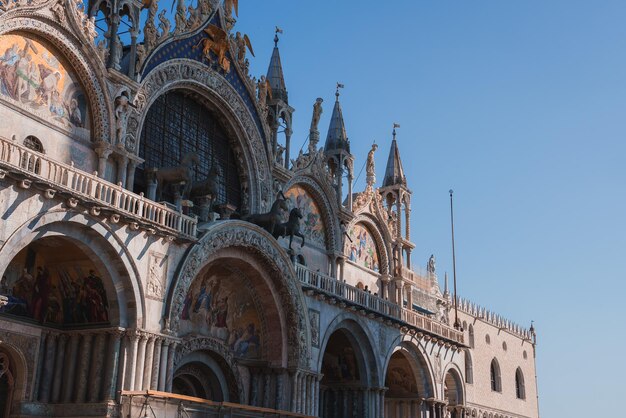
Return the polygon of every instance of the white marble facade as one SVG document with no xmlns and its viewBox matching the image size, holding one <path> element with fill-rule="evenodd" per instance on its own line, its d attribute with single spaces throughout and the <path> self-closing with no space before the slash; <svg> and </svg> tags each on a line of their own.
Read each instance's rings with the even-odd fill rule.
<svg viewBox="0 0 626 418">
<path fill-rule="evenodd" d="M 371 178 L 365 191 L 355 193 L 340 179 L 352 176 L 353 161 L 341 113 L 339 89 L 325 148 L 316 147 L 320 134 L 314 112 L 308 152 L 289 156 L 291 114 L 277 46 L 262 82 L 248 76 L 244 39 L 237 33 L 231 1 L 198 0 L 188 10 L 178 4 L 173 22 L 166 21 L 157 2 L 97 1 L 37 0 L 5 2 L 0 11 L 0 267 L 0 416 L 141 416 L 148 410 L 158 416 L 279 416 L 443 418 L 447 417 L 538 418 L 534 330 L 527 330 L 467 301 L 459 300 L 460 329 L 453 328 L 453 301 L 445 288 L 442 293 L 434 266 L 423 271 L 411 265 L 410 196 L 399 157 L 389 164 L 381 188 Z M 295 220 L 304 238 L 276 238 L 269 232 L 288 236 L 289 214 L 301 213 Z M 200 42 L 207 27 L 226 35 L 222 43 Z M 249 215 L 269 213 L 274 205 L 278 214 L 259 226 Z M 118 38 L 120 20 L 131 23 L 130 37 Z M 105 17 L 107 36 L 100 35 L 92 17 Z M 281 134 L 278 121 L 289 126 Z"/>
</svg>

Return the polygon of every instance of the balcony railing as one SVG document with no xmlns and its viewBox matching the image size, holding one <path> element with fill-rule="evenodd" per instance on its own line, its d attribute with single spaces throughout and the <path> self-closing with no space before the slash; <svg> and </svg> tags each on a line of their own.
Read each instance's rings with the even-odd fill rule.
<svg viewBox="0 0 626 418">
<path fill-rule="evenodd" d="M 265 417 L 284 418 L 293 417 L 306 418 L 310 416 L 282 410 L 276 410 L 268 408 L 245 405 L 228 402 L 218 402 L 178 394 L 148 390 L 135 392 L 121 391 L 121 415 L 130 417 L 147 416 L 158 418 L 180 417 L 188 418 L 227 417 L 256 418 Z"/>
<path fill-rule="evenodd" d="M 418 330 L 458 343 L 463 344 L 463 333 L 447 326 L 413 310 L 402 308 L 394 303 L 319 272 L 314 272 L 302 265 L 296 264 L 296 274 L 303 286 L 315 289 L 349 303 L 401 322 Z"/>
<path fill-rule="evenodd" d="M 153 225 L 172 233 L 189 237 L 196 237 L 197 220 L 146 198 L 100 178 L 95 175 L 87 173 L 70 165 L 55 161 L 43 154 L 32 150 L 5 138 L 0 138 L 0 167 L 20 173 L 37 181 L 48 183 L 52 187 L 72 194 L 95 205 L 114 210 L 125 216 Z"/>
</svg>

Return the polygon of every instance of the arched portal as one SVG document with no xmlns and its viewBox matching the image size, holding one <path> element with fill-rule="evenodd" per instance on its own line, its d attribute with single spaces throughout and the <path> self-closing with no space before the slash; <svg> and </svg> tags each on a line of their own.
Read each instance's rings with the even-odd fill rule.
<svg viewBox="0 0 626 418">
<path fill-rule="evenodd" d="M 344 321 L 329 336 L 323 350 L 323 355 L 321 363 L 321 372 L 323 377 L 320 383 L 320 391 L 319 408 L 320 416 L 331 418 L 338 418 L 350 416 L 365 417 L 374 412 L 369 404 L 370 400 L 367 389 L 377 386 L 377 377 L 376 366 L 371 357 L 371 348 L 366 335 L 358 325 L 349 321 Z"/>
<path fill-rule="evenodd" d="M 459 373 L 456 369 L 452 368 L 446 372 L 444 382 L 444 398 L 447 403 L 447 407 L 450 414 L 450 418 L 460 418 L 462 407 L 464 404 L 464 395 L 462 379 Z"/>
<path fill-rule="evenodd" d="M 224 401 L 233 402 L 239 402 L 239 394 L 237 390 L 237 386 L 236 377 L 224 359 L 218 354 L 209 350 L 197 350 L 187 354 L 181 359 L 173 376 L 173 386 L 172 391 L 179 394 L 201 398 L 220 402 Z"/>
<path fill-rule="evenodd" d="M 414 344 L 409 341 L 405 341 L 395 348 L 388 362 L 386 372 L 385 385 L 388 389 L 385 393 L 385 416 L 391 418 L 399 418 L 407 416 L 420 416 L 428 411 L 428 406 L 422 400 L 434 397 L 432 374 L 429 369 L 426 359 Z"/>
</svg>

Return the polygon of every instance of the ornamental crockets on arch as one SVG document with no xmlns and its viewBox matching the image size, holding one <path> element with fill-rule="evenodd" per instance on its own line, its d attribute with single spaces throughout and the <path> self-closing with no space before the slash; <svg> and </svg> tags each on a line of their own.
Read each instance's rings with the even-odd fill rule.
<svg viewBox="0 0 626 418">
<path fill-rule="evenodd" d="M 185 59 L 176 59 L 161 64 L 149 73 L 142 83 L 134 98 L 136 108 L 132 110 L 128 120 L 126 147 L 130 152 L 137 152 L 143 124 L 150 107 L 157 98 L 166 92 L 177 89 L 191 89 L 213 104 L 217 112 L 226 119 L 229 125 L 227 128 L 235 132 L 236 142 L 233 146 L 233 151 L 238 161 L 239 169 L 243 170 L 242 181 L 243 206 L 252 212 L 265 210 L 271 200 L 270 191 L 271 177 L 268 158 L 263 140 L 252 115 L 237 92 L 218 72 L 198 62 Z"/>
<path fill-rule="evenodd" d="M 387 235 L 385 230 L 379 227 L 379 223 L 373 215 L 366 213 L 361 213 L 354 218 L 347 227 L 348 230 L 358 224 L 365 225 L 372 236 L 374 240 L 379 253 L 380 261 L 379 259 L 380 274 L 385 275 L 389 275 L 390 271 L 389 254 L 391 254 L 391 247 L 386 243 L 390 243 L 391 241 Z"/>
<path fill-rule="evenodd" d="M 285 185 L 284 189 L 286 194 L 293 186 L 303 186 L 306 191 L 310 194 L 319 208 L 322 216 L 322 220 L 326 230 L 326 249 L 330 251 L 337 250 L 341 251 L 343 249 L 337 248 L 337 244 L 341 242 L 341 232 L 338 224 L 338 220 L 336 204 L 336 199 L 332 198 L 334 191 L 332 188 L 328 189 L 324 183 L 320 183 L 309 175 L 300 175 L 298 174 L 290 179 Z"/>
<path fill-rule="evenodd" d="M 94 32 L 90 29 L 93 22 L 87 18 L 83 10 L 77 7 L 76 0 L 53 0 L 47 2 L 41 1 L 32 2 L 27 5 L 17 5 L 5 11 L 0 10 L 0 35 L 18 31 L 30 32 L 37 35 L 54 45 L 69 63 L 82 85 L 89 101 L 92 118 L 92 130 L 91 137 L 93 142 L 108 142 L 112 135 L 110 122 L 113 111 L 111 101 L 106 88 L 105 69 L 102 63 L 97 57 L 97 53 L 93 43 Z"/>
<path fill-rule="evenodd" d="M 188 289 L 204 267 L 216 260 L 219 252 L 226 249 L 238 248 L 256 256 L 262 263 L 273 281 L 272 285 L 276 290 L 277 305 L 281 308 L 287 335 L 287 362 L 289 367 L 308 367 L 310 356 L 310 335 L 308 315 L 302 291 L 297 284 L 295 272 L 287 255 L 272 236 L 257 226 L 243 221 L 222 221 L 211 226 L 203 237 L 191 250 L 182 263 L 178 277 L 169 289 L 166 308 L 168 332 L 178 333 L 180 319 Z"/>
</svg>

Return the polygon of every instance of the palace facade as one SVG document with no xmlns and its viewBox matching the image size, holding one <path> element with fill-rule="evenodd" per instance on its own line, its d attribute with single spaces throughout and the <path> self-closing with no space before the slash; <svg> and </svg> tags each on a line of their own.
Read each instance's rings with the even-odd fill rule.
<svg viewBox="0 0 626 418">
<path fill-rule="evenodd" d="M 170 2 L 123 0 L 7 0 L 0 5 L 0 302 L 0 417 L 208 416 L 223 417 L 313 416 L 317 417 L 538 418 L 534 333 L 468 301 L 453 297 L 431 258 L 424 270 L 413 262 L 410 225 L 411 195 L 394 132 L 386 163 L 385 177 L 376 182 L 374 145 L 366 158 L 366 190 L 352 191 L 355 160 L 345 128 L 339 86 L 332 104 L 313 99 L 308 148 L 297 153 L 291 145 L 293 115 L 276 38 L 267 73 L 257 79 L 248 74 L 250 41 L 236 29 L 237 0 L 176 1 L 170 15 Z M 329 127 L 320 132 L 321 108 L 333 109 Z M 454 327 L 456 301 L 459 326 Z"/>
</svg>

